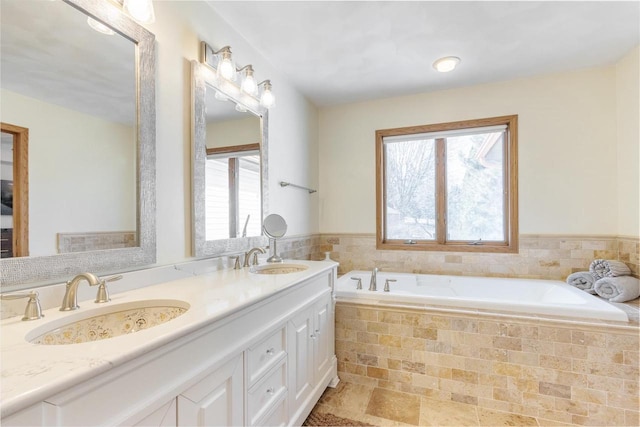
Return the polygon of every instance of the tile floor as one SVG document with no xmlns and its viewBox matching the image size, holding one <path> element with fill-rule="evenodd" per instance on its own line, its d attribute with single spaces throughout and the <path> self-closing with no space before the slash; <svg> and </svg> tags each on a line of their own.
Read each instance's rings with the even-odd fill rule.
<svg viewBox="0 0 640 427">
<path fill-rule="evenodd" d="M 321 413 L 330 413 L 336 416 L 363 422 L 376 426 L 565 426 L 566 424 L 519 415 L 495 411 L 471 405 L 449 401 L 442 401 L 389 390 L 341 381 L 336 389 L 328 388 L 324 393 L 313 411 Z"/>
</svg>

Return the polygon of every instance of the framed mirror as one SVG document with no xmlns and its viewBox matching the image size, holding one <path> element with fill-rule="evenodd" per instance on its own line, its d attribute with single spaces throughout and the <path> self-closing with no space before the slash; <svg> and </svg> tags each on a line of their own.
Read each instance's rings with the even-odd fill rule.
<svg viewBox="0 0 640 427">
<path fill-rule="evenodd" d="M 2 222 L 3 235 L 9 228 L 15 253 L 0 259 L 0 283 L 3 291 L 50 283 L 57 283 L 85 270 L 100 275 L 155 263 L 156 256 L 155 207 L 155 36 L 122 12 L 120 4 L 105 0 L 67 0 L 48 2 L 33 0 L 3 2 L 0 28 L 2 116 L 2 181 L 11 181 L 11 201 L 4 194 L 2 200 L 24 209 L 3 209 Z"/>
<path fill-rule="evenodd" d="M 267 187 L 267 169 L 268 113 L 238 91 L 236 86 L 227 81 L 219 82 L 214 67 L 192 60 L 192 150 L 193 252 L 196 257 L 215 256 L 239 252 L 252 247 L 266 245 L 266 238 L 262 236 L 262 218 L 267 209 L 266 197 Z"/>
</svg>

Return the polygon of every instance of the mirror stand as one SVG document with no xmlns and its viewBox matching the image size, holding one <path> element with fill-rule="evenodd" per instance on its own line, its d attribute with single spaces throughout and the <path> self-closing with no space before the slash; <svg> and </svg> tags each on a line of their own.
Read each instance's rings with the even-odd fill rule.
<svg viewBox="0 0 640 427">
<path fill-rule="evenodd" d="M 272 253 L 274 254 L 267 259 L 267 263 L 282 263 L 285 261 L 278 255 L 277 248 L 277 243 L 276 245 L 277 239 L 274 237 L 270 237 L 269 240 L 269 248 L 273 248 L 273 249 Z"/>
</svg>

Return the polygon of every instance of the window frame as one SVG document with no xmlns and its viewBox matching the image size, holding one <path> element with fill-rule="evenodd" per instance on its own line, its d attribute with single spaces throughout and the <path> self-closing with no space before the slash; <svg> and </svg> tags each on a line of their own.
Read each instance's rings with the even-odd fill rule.
<svg viewBox="0 0 640 427">
<path fill-rule="evenodd" d="M 376 130 L 376 248 L 383 250 L 446 251 L 467 252 L 518 253 L 518 164 L 517 141 L 518 115 L 509 115 L 496 117 L 380 130 Z M 504 150 L 503 175 L 505 192 L 504 199 L 505 240 L 500 242 L 488 241 L 479 244 L 468 241 L 446 240 L 447 194 L 446 189 L 446 150 L 443 138 L 436 138 L 436 175 L 435 179 L 436 199 L 436 240 L 411 240 L 387 239 L 385 235 L 386 225 L 385 174 L 384 137 L 397 136 L 485 127 L 506 124 Z"/>
</svg>

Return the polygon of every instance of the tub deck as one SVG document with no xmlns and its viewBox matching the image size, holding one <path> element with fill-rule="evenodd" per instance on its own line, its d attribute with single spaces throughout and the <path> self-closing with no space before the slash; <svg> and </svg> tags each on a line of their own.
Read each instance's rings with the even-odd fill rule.
<svg viewBox="0 0 640 427">
<path fill-rule="evenodd" d="M 336 295 L 339 300 L 360 300 L 370 304 L 419 306 L 424 307 L 445 307 L 463 309 L 477 309 L 489 311 L 515 313 L 522 315 L 565 317 L 577 320 L 594 320 L 628 322 L 629 318 L 625 311 L 598 297 L 571 286 L 562 281 L 533 279 L 455 276 L 381 272 L 377 274 L 377 291 L 368 291 L 371 272 L 363 271 L 352 271 L 339 278 L 336 284 Z M 362 279 L 362 290 L 356 290 L 356 281 L 351 277 Z M 386 279 L 395 280 L 389 283 L 390 292 L 383 292 Z"/>
</svg>

